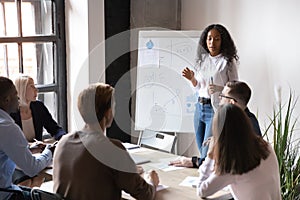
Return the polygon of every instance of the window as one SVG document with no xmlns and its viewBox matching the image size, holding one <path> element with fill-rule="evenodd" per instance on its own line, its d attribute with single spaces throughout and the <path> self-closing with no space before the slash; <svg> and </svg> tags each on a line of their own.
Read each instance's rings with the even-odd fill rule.
<svg viewBox="0 0 300 200">
<path fill-rule="evenodd" d="M 6 76 L 13 80 L 16 75 L 23 73 L 32 76 L 39 91 L 38 99 L 44 102 L 53 116 L 65 130 L 67 130 L 66 87 L 66 63 L 65 56 L 64 1 L 60 0 L 0 0 L 0 76 Z"/>
</svg>

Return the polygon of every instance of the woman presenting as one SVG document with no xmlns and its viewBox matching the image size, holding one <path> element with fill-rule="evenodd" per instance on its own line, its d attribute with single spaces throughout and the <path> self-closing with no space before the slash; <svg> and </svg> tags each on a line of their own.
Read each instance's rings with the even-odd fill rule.
<svg viewBox="0 0 300 200">
<path fill-rule="evenodd" d="M 213 117 L 214 111 L 213 107 L 217 108 L 219 101 L 218 95 L 222 90 L 224 85 L 229 81 L 238 80 L 237 68 L 236 63 L 238 59 L 237 51 L 234 43 L 229 33 L 225 27 L 219 24 L 212 24 L 205 28 L 201 35 L 199 42 L 197 53 L 197 63 L 195 66 L 195 72 L 187 67 L 182 71 L 182 75 L 191 82 L 199 97 L 196 106 L 194 117 L 194 126 L 198 148 L 200 152 L 200 159 L 196 165 L 201 165 L 207 154 L 208 147 L 203 145 L 203 142 L 207 140 L 211 135 L 211 122 Z"/>
</svg>

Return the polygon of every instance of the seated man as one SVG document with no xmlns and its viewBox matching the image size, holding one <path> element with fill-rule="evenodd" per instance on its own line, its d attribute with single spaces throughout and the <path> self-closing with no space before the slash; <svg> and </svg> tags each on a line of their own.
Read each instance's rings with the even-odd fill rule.
<svg viewBox="0 0 300 200">
<path fill-rule="evenodd" d="M 244 110 L 251 121 L 255 132 L 257 135 L 262 136 L 258 121 L 253 113 L 251 113 L 247 106 L 251 96 L 251 90 L 248 85 L 244 82 L 238 81 L 229 81 L 225 86 L 222 91 L 222 93 L 218 96 L 221 98 L 219 104 L 221 105 L 226 103 L 230 103 L 238 106 Z M 197 168 L 202 164 L 203 160 L 201 160 L 197 157 L 195 156 L 191 158 L 189 158 L 182 156 L 180 159 L 173 161 L 170 162 L 170 165 L 178 166 L 191 167 Z M 208 145 L 210 141 L 206 141 L 206 145 Z"/>
<path fill-rule="evenodd" d="M 16 89 L 13 83 L 10 79 L 4 77 L 0 77 L 0 173 L 0 188 L 10 189 L 17 190 L 22 190 L 21 188 L 16 185 L 12 184 L 12 176 L 15 169 L 16 165 L 25 172 L 24 173 L 30 176 L 34 176 L 51 163 L 52 153 L 50 149 L 46 148 L 43 151 L 39 156 L 34 157 L 30 151 L 28 147 L 28 143 L 25 138 L 23 133 L 19 127 L 10 116 L 9 114 L 17 111 L 19 105 L 17 93 Z M 5 192 L 0 192 L 0 200 L 14 199 L 18 199 L 13 194 Z M 31 199 L 29 191 L 23 190 L 24 195 L 26 199 Z"/>
<path fill-rule="evenodd" d="M 147 183 L 137 172 L 136 166 L 128 153 L 120 141 L 110 139 L 106 137 L 106 128 L 110 126 L 113 120 L 115 106 L 114 95 L 114 90 L 111 86 L 101 83 L 97 83 L 90 86 L 79 94 L 78 101 L 78 109 L 85 123 L 84 129 L 66 135 L 59 141 L 56 152 L 54 156 L 54 171 L 53 175 L 54 185 L 54 191 L 68 199 L 77 200 L 94 200 L 99 199 L 120 200 L 122 190 L 128 193 L 136 199 L 150 200 L 154 199 L 159 180 L 157 173 L 154 171 L 150 172 Z"/>
</svg>

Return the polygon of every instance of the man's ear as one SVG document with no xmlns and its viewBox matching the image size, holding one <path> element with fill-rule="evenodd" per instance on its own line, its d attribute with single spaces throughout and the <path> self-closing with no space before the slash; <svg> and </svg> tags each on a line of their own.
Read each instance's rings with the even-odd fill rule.
<svg viewBox="0 0 300 200">
<path fill-rule="evenodd" d="M 111 108 L 110 108 L 106 110 L 103 117 L 107 120 L 108 116 L 109 118 Z"/>
</svg>

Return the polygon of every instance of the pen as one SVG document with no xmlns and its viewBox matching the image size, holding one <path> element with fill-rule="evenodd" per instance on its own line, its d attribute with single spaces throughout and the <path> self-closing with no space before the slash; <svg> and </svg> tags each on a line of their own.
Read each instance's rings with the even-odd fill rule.
<svg viewBox="0 0 300 200">
<path fill-rule="evenodd" d="M 33 138 L 33 139 L 35 142 L 39 142 L 37 139 Z"/>
<path fill-rule="evenodd" d="M 43 142 L 36 140 L 38 139 L 33 138 L 34 141 L 35 142 L 30 145 L 29 146 L 30 149 L 39 148 L 39 145 L 42 144 L 43 144 Z"/>
</svg>

